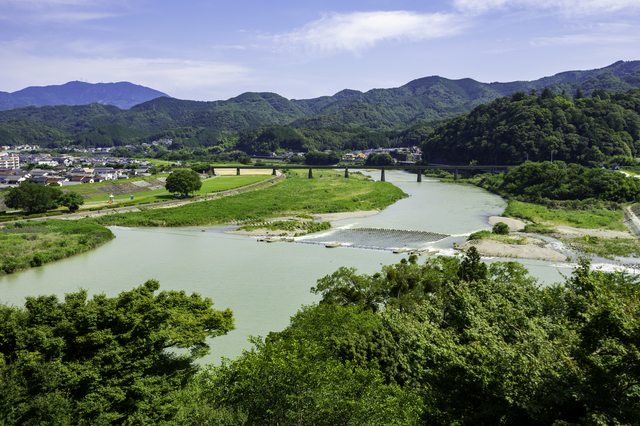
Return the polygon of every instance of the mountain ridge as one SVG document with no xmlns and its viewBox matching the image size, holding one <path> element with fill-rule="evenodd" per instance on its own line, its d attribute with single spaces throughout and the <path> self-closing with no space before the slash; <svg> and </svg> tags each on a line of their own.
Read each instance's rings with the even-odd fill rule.
<svg viewBox="0 0 640 426">
<path fill-rule="evenodd" d="M 82 105 L 97 103 L 104 105 L 113 105 L 123 109 L 128 109 L 139 103 L 159 97 L 168 95 L 157 90 L 127 82 L 105 83 L 90 83 L 78 81 L 71 81 L 61 85 L 37 86 L 31 86 L 11 93 L 7 92 L 0 92 L 0 110 L 5 110 L 31 106 Z"/>
</svg>

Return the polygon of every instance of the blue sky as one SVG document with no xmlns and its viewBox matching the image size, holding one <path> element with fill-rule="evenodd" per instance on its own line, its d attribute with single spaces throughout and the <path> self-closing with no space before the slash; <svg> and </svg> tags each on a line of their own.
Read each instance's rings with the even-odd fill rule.
<svg viewBox="0 0 640 426">
<path fill-rule="evenodd" d="M 640 0 L 558 0 L 342 1 L 168 0 L 0 0 L 0 91 L 12 92 L 28 86 L 45 86 L 79 79 L 93 83 L 127 81 L 157 89 L 177 98 L 199 100 L 224 100 L 248 91 L 275 92 L 292 100 L 333 94 L 345 88 L 361 90 L 396 87 L 418 78 L 434 75 L 455 79 L 469 77 L 482 82 L 531 80 L 564 71 L 599 68 L 620 60 L 640 60 Z"/>
</svg>

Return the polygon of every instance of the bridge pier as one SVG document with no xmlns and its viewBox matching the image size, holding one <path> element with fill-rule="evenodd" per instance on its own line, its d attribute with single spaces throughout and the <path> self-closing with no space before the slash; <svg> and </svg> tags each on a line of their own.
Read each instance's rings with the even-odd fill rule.
<svg viewBox="0 0 640 426">
<path fill-rule="evenodd" d="M 273 168 L 272 173 L 273 176 L 276 176 L 277 175 L 276 170 L 277 169 Z"/>
<path fill-rule="evenodd" d="M 457 182 L 458 178 L 458 169 L 455 169 L 454 172 L 454 180 L 456 180 Z"/>
<path fill-rule="evenodd" d="M 345 178 L 348 178 L 349 177 L 349 173 L 348 168 L 345 168 Z"/>
<path fill-rule="evenodd" d="M 386 181 L 385 178 L 385 171 L 383 167 L 381 170 L 381 178 L 380 180 L 384 182 Z"/>
<path fill-rule="evenodd" d="M 418 169 L 417 180 L 417 182 L 422 182 L 422 169 Z"/>
<path fill-rule="evenodd" d="M 312 170 L 313 169 L 309 168 L 308 177 L 310 179 L 314 178 L 313 177 Z"/>
<path fill-rule="evenodd" d="M 240 169 L 241 168 L 237 168 L 236 171 L 236 175 L 239 176 L 241 174 Z"/>
<path fill-rule="evenodd" d="M 212 166 L 211 171 L 211 175 L 215 176 L 215 170 Z"/>
</svg>

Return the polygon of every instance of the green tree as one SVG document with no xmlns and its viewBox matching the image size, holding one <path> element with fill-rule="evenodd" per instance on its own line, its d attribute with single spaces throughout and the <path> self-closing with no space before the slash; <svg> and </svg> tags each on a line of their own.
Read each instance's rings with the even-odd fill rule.
<svg viewBox="0 0 640 426">
<path fill-rule="evenodd" d="M 197 191 L 201 188 L 202 184 L 198 173 L 190 169 L 178 169 L 171 173 L 167 178 L 165 188 L 169 191 L 179 193 L 186 197 L 190 193 Z"/>
<path fill-rule="evenodd" d="M 503 222 L 498 222 L 493 226 L 492 233 L 500 235 L 505 235 L 509 234 L 509 226 Z"/>
<path fill-rule="evenodd" d="M 63 194 L 58 198 L 58 203 L 63 206 L 67 207 L 72 213 L 78 210 L 80 206 L 84 204 L 84 198 L 79 194 L 75 192 L 71 191 Z"/>
<path fill-rule="evenodd" d="M 5 196 L 5 203 L 7 207 L 18 209 L 25 209 L 30 213 L 42 213 L 50 209 L 57 207 L 57 200 L 62 194 L 61 190 L 55 187 L 39 185 L 27 182 L 23 182 L 17 187 L 9 189 Z"/>
<path fill-rule="evenodd" d="M 160 288 L 157 281 L 149 280 L 142 286 L 114 297 L 96 295 L 88 300 L 86 289 L 66 295 L 63 302 L 55 296 L 27 297 L 24 308 L 0 306 L 0 424 L 157 424 L 171 419 L 177 408 L 172 403 L 172 396 L 198 371 L 194 361 L 208 352 L 207 338 L 223 335 L 234 329 L 233 312 L 214 310 L 212 301 L 197 294 L 188 295 L 183 292 L 165 291 L 154 294 Z M 180 354 L 172 350 L 183 349 Z"/>
</svg>

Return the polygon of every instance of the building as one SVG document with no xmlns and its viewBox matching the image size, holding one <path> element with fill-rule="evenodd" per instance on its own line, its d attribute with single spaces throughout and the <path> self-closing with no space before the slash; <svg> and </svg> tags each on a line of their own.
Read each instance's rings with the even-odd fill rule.
<svg viewBox="0 0 640 426">
<path fill-rule="evenodd" d="M 4 156 L 0 156 L 0 168 L 17 169 L 19 168 L 19 157 L 16 155 L 6 155 Z"/>
</svg>

